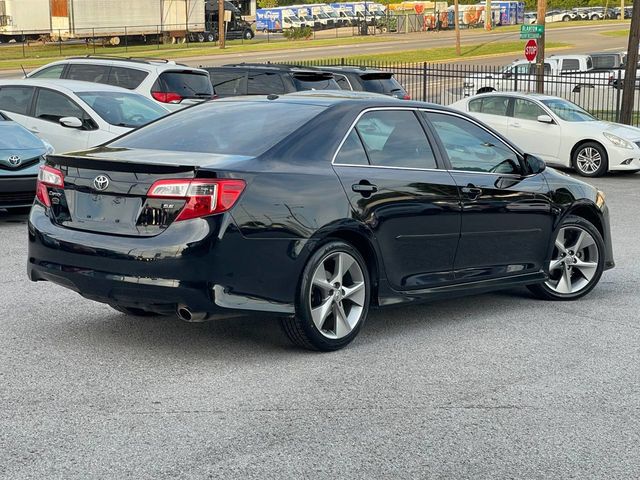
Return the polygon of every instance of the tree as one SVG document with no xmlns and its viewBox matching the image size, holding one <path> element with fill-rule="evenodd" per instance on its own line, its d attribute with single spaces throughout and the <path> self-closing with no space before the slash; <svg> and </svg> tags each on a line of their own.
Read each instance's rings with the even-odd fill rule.
<svg viewBox="0 0 640 480">
<path fill-rule="evenodd" d="M 623 93 L 623 99 L 620 117 L 620 122 L 626 124 L 631 124 L 634 102 L 636 77 L 636 73 L 638 62 L 638 54 L 640 39 L 640 0 L 634 0 L 630 30 L 628 44 Z"/>
<path fill-rule="evenodd" d="M 278 0 L 257 0 L 257 4 L 258 8 L 273 8 L 279 6 Z"/>
</svg>

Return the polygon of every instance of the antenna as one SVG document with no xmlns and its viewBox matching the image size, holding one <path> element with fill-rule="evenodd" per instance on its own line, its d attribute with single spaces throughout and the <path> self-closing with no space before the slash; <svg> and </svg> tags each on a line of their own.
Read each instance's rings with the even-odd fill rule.
<svg viewBox="0 0 640 480">
<path fill-rule="evenodd" d="M 27 77 L 27 73 L 23 65 L 21 63 L 21 68 L 23 72 L 25 78 Z"/>
</svg>

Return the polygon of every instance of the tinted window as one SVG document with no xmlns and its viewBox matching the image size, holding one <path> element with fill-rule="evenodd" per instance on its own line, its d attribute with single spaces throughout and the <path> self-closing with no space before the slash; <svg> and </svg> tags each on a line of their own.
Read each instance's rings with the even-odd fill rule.
<svg viewBox="0 0 640 480">
<path fill-rule="evenodd" d="M 382 74 L 370 74 L 361 76 L 364 91 L 365 91 L 389 95 L 395 93 L 404 92 L 403 87 L 389 74 L 380 73 Z"/>
<path fill-rule="evenodd" d="M 432 122 L 439 137 L 444 146 L 453 170 L 504 173 L 519 173 L 520 169 L 516 154 L 499 139 L 470 121 L 457 116 L 437 113 L 426 113 L 427 118 Z"/>
<path fill-rule="evenodd" d="M 292 133 L 325 109 L 319 106 L 268 102 L 231 102 L 219 101 L 208 103 L 176 113 L 138 130 L 111 144 L 112 147 L 139 148 L 173 151 L 197 152 L 253 156 L 261 154 Z"/>
<path fill-rule="evenodd" d="M 412 168 L 437 168 L 434 155 L 425 133 L 413 111 L 373 111 L 365 114 L 358 122 L 356 127 L 364 143 L 371 165 Z"/>
<path fill-rule="evenodd" d="M 561 70 L 564 71 L 574 71 L 579 70 L 580 64 L 579 65 L 579 60 L 575 59 L 566 59 L 562 62 L 562 66 Z"/>
<path fill-rule="evenodd" d="M 340 90 L 340 87 L 332 77 L 328 78 L 326 76 L 312 75 L 307 75 L 295 74 L 293 77 L 294 84 L 297 91 L 316 90 Z"/>
<path fill-rule="evenodd" d="M 133 93 L 107 92 L 82 92 L 76 94 L 80 98 L 92 108 L 101 118 L 111 125 L 136 128 L 146 124 L 162 116 L 166 115 L 168 111 L 158 105 L 154 102 L 140 95 Z"/>
<path fill-rule="evenodd" d="M 482 99 L 473 99 L 475 100 L 470 100 L 468 104 L 468 108 L 469 112 L 481 112 L 482 108 Z"/>
<path fill-rule="evenodd" d="M 61 78 L 65 66 L 64 64 L 55 65 L 50 67 L 45 68 L 33 74 L 29 75 L 29 78 L 44 78 L 57 79 Z"/>
<path fill-rule="evenodd" d="M 496 97 L 486 97 L 482 99 L 481 112 L 485 114 L 497 115 L 506 117 L 509 103 L 509 97 L 494 96 Z"/>
<path fill-rule="evenodd" d="M 128 89 L 136 89 L 148 75 L 148 73 L 143 71 L 129 68 L 119 67 L 112 67 L 109 75 L 108 84 L 117 86 Z"/>
<path fill-rule="evenodd" d="M 87 117 L 86 113 L 68 97 L 60 93 L 50 90 L 44 89 L 40 89 L 37 97 L 35 111 L 35 117 L 44 120 L 58 122 L 60 118 L 67 117 L 75 117 L 82 119 Z"/>
<path fill-rule="evenodd" d="M 222 95 L 247 95 L 247 77 L 245 72 L 239 71 L 221 71 L 211 69 L 213 70 L 209 70 L 211 81 L 215 94 Z"/>
<path fill-rule="evenodd" d="M 163 72 L 155 83 L 152 89 L 155 92 L 175 93 L 179 95 L 183 98 L 198 98 L 211 97 L 213 94 L 213 89 L 208 75 L 201 74 L 194 72 L 187 71 L 185 72 Z"/>
<path fill-rule="evenodd" d="M 542 108 L 533 102 L 529 100 L 517 98 L 514 101 L 514 117 L 519 119 L 532 120 L 536 121 L 539 115 L 548 115 Z"/>
<path fill-rule="evenodd" d="M 334 78 L 339 87 L 344 90 L 352 90 L 351 86 L 346 76 L 337 74 L 333 76 L 335 77 Z"/>
<path fill-rule="evenodd" d="M 0 87 L 0 109 L 19 114 L 27 115 L 32 99 L 34 89 L 30 87 Z"/>
<path fill-rule="evenodd" d="M 256 94 L 260 95 L 277 94 L 284 94 L 285 92 L 284 85 L 280 74 L 271 72 L 249 72 L 247 91 L 249 95 Z"/>
<path fill-rule="evenodd" d="M 110 67 L 103 65 L 81 64 L 70 64 L 66 74 L 66 79 L 85 81 L 96 83 L 102 83 L 106 84 L 108 81 Z"/>
<path fill-rule="evenodd" d="M 367 165 L 369 164 L 365 150 L 358 134 L 354 128 L 347 137 L 335 159 L 335 164 L 363 165 Z"/>
<path fill-rule="evenodd" d="M 616 68 L 616 61 L 614 55 L 600 55 L 592 57 L 592 60 L 594 68 L 599 69 L 611 69 Z"/>
</svg>

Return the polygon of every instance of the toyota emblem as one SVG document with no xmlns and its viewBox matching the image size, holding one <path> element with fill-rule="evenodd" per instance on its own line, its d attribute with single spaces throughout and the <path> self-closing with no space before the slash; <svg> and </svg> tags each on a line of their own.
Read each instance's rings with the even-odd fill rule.
<svg viewBox="0 0 640 480">
<path fill-rule="evenodd" d="M 103 191 L 107 189 L 109 185 L 109 180 L 107 176 L 103 175 L 98 175 L 93 181 L 93 185 L 95 189 L 99 191 Z"/>
<path fill-rule="evenodd" d="M 21 164 L 22 160 L 18 155 L 12 155 L 8 157 L 8 161 L 10 165 L 14 166 L 18 166 Z"/>
</svg>

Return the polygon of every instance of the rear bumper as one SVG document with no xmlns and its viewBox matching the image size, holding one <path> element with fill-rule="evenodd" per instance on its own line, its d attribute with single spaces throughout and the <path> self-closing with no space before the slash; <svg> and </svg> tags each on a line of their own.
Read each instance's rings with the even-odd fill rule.
<svg viewBox="0 0 640 480">
<path fill-rule="evenodd" d="M 28 225 L 29 245 L 27 272 L 31 281 L 49 281 L 70 289 L 89 299 L 99 302 L 139 308 L 160 313 L 174 313 L 178 305 L 184 305 L 194 312 L 229 315 L 238 312 L 255 311 L 286 314 L 293 313 L 293 294 L 287 290 L 288 286 L 271 278 L 265 273 L 279 271 L 256 261 L 260 256 L 261 242 L 245 239 L 223 215 L 175 223 L 163 233 L 154 237 L 130 237 L 106 235 L 63 228 L 52 223 L 41 205 L 35 204 L 31 212 Z M 272 241 L 267 241 L 269 250 L 279 247 Z M 272 254 L 274 262 L 283 260 Z"/>
<path fill-rule="evenodd" d="M 0 208 L 13 208 L 28 207 L 32 205 L 34 201 L 37 175 L 31 175 L 28 176 L 0 177 Z"/>
</svg>

